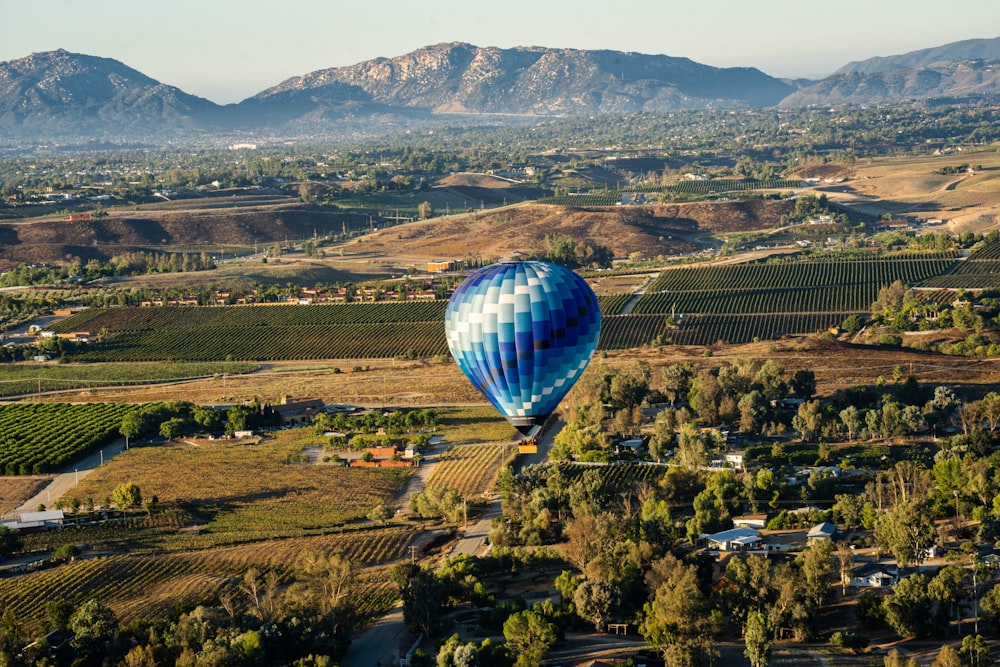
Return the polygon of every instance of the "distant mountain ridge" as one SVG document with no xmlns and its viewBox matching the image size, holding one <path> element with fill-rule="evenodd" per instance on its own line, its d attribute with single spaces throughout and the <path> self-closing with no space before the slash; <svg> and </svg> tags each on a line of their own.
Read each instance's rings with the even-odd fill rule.
<svg viewBox="0 0 1000 667">
<path fill-rule="evenodd" d="M 21 134 L 36 132 L 50 136 L 85 134 L 99 127 L 113 128 L 116 133 L 157 133 L 164 124 L 181 129 L 203 128 L 211 124 L 220 107 L 210 101 L 185 93 L 176 87 L 165 85 L 115 60 L 59 50 L 33 54 L 18 60 L 0 63 L 0 129 Z"/>
<path fill-rule="evenodd" d="M 852 62 L 838 69 L 833 75 L 852 74 L 864 74 L 921 68 L 937 63 L 976 60 L 991 60 L 1000 59 L 1000 37 L 989 39 L 970 39 L 899 55 L 874 57 L 861 61 Z"/>
<path fill-rule="evenodd" d="M 408 54 L 311 72 L 282 82 L 235 105 L 222 106 L 157 81 L 115 60 L 57 50 L 0 63 L 0 132 L 9 137 L 49 140 L 153 139 L 214 135 L 227 132 L 375 134 L 426 121 L 441 113 L 558 116 L 739 106 L 796 106 L 889 102 L 939 96 L 1000 95 L 1000 38 L 965 41 L 924 50 L 848 64 L 831 77 L 817 82 L 780 80 L 751 67 L 717 68 L 678 57 L 611 51 L 520 47 L 505 49 L 455 42 L 424 47 Z"/>
<path fill-rule="evenodd" d="M 321 70 L 287 80 L 242 103 L 263 106 L 308 91 L 314 103 L 344 101 L 350 98 L 396 106 L 424 108 L 439 112 L 560 115 L 741 105 L 772 106 L 790 93 L 794 87 L 752 68 L 715 68 L 683 58 L 612 51 L 594 51 L 524 47 L 507 49 L 480 47 L 458 42 L 425 47 L 392 59 L 381 58 L 346 67 Z"/>
</svg>

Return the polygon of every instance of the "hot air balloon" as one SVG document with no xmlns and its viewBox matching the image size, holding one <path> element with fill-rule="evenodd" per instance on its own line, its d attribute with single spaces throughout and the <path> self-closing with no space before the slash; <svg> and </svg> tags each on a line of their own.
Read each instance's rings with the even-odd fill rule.
<svg viewBox="0 0 1000 667">
<path fill-rule="evenodd" d="M 448 346 L 461 370 L 524 437 L 533 438 L 587 366 L 596 348 L 600 332 L 601 318 L 597 299 L 587 283 L 571 270 L 555 264 L 536 261 L 514 261 L 499 263 L 476 270 L 456 289 L 447 306 L 445 324 Z"/>
</svg>

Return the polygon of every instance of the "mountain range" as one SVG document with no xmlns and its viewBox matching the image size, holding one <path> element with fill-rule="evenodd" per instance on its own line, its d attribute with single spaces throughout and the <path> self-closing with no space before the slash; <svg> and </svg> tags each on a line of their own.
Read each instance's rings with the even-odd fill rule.
<svg viewBox="0 0 1000 667">
<path fill-rule="evenodd" d="M 291 78 L 236 104 L 222 106 L 157 81 L 115 60 L 57 50 L 0 63 L 0 134 L 25 140 L 138 139 L 153 141 L 174 137 L 254 132 L 270 135 L 372 133 L 455 114 L 527 116 L 563 116 L 699 108 L 796 106 L 881 103 L 935 97 L 958 97 L 1000 94 L 1000 38 L 964 41 L 905 54 L 850 63 L 821 81 L 777 79 L 754 68 L 718 68 L 677 57 L 613 51 L 521 47 L 506 49 L 451 43 L 428 46 L 395 58 L 380 58 L 345 67 L 324 69 Z"/>
</svg>

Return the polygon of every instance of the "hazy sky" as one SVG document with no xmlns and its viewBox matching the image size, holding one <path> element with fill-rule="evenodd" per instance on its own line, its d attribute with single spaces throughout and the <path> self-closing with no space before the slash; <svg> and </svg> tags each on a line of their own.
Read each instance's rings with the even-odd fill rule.
<svg viewBox="0 0 1000 667">
<path fill-rule="evenodd" d="M 712 66 L 754 66 L 773 76 L 820 78 L 852 60 L 896 54 L 970 38 L 991 38 L 1000 35 L 1000 0 L 964 0 L 955 6 L 935 0 L 659 0 L 503 0 L 488 3 L 474 0 L 175 0 L 0 0 L 4 29 L 0 45 L 0 61 L 14 60 L 35 52 L 58 49 L 113 58 L 160 81 L 220 103 L 236 102 L 293 76 L 328 67 L 343 66 L 382 56 L 393 57 L 433 43 L 460 41 L 482 46 L 538 46 L 629 51 L 685 57 Z"/>
</svg>

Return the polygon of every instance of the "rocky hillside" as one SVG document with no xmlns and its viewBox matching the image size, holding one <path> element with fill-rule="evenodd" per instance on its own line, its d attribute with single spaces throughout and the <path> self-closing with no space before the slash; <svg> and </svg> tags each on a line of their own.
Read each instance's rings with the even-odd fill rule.
<svg viewBox="0 0 1000 667">
<path fill-rule="evenodd" d="M 797 107 L 813 105 L 887 103 L 939 97 L 959 97 L 1000 94 L 1000 59 L 949 62 L 944 61 L 911 69 L 893 69 L 869 72 L 861 71 L 835 75 L 794 92 L 781 102 L 781 107 Z"/>
<path fill-rule="evenodd" d="M 235 105 L 220 106 L 157 81 L 117 61 L 59 50 L 0 63 L 0 132 L 6 137 L 34 140 L 136 140 L 154 142 L 181 137 L 199 137 L 236 130 L 277 135 L 312 134 L 369 137 L 421 124 L 447 113 L 492 114 L 495 120 L 511 116 L 564 116 L 730 106 L 786 106 L 875 103 L 925 98 L 1000 94 L 1000 40 L 970 40 L 907 54 L 851 63 L 831 77 L 818 82 L 778 80 L 754 68 L 716 68 L 679 57 L 608 51 L 522 47 L 506 49 L 451 43 L 428 46 L 407 54 L 308 73 L 285 81 Z"/>
<path fill-rule="evenodd" d="M 452 43 L 429 46 L 396 58 L 381 58 L 346 67 L 321 70 L 288 80 L 245 101 L 241 106 L 263 108 L 273 105 L 287 106 L 288 100 L 308 101 L 314 108 L 350 100 L 450 112 L 529 114 L 575 114 L 704 107 L 708 105 L 773 106 L 791 91 L 792 87 L 753 68 L 715 68 L 683 58 L 612 51 L 592 51 L 530 47 L 506 49 Z"/>
<path fill-rule="evenodd" d="M 861 61 L 851 62 L 836 71 L 834 75 L 851 74 L 867 74 L 897 70 L 909 70 L 930 66 L 936 63 L 978 60 L 991 60 L 1000 59 L 1000 37 L 989 39 L 975 39 L 959 41 L 941 46 L 914 51 L 904 54 L 871 58 Z"/>
<path fill-rule="evenodd" d="M 113 131 L 117 134 L 157 133 L 165 127 L 184 130 L 208 127 L 217 119 L 219 107 L 213 103 L 157 81 L 115 60 L 57 50 L 34 54 L 18 60 L 0 63 L 0 130 L 22 134 L 36 133 L 45 136 L 78 136 Z"/>
</svg>

